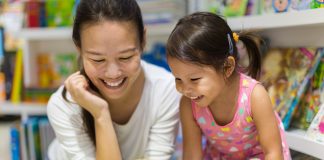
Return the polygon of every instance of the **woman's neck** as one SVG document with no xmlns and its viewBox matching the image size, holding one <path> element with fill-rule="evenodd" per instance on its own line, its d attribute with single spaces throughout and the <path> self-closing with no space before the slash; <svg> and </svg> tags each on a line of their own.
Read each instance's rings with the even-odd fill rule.
<svg viewBox="0 0 324 160">
<path fill-rule="evenodd" d="M 110 100 L 109 103 L 109 107 L 112 119 L 115 123 L 122 124 L 123 124 L 127 123 L 135 110 L 141 98 L 144 87 L 145 78 L 143 69 L 141 69 L 138 78 L 137 78 L 127 94 L 121 98 L 119 99 Z"/>
</svg>

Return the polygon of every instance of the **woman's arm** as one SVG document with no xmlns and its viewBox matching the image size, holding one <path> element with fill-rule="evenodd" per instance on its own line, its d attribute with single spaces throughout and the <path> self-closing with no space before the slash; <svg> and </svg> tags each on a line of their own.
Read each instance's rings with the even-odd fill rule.
<svg viewBox="0 0 324 160">
<path fill-rule="evenodd" d="M 258 84 L 257 84 L 254 89 L 252 93 L 251 100 L 251 107 L 253 120 L 255 124 L 258 131 L 259 139 L 260 143 L 265 154 L 265 159 L 267 160 L 271 160 L 275 159 L 278 160 L 283 159 L 281 140 L 279 129 L 275 115 L 273 109 L 270 99 L 267 92 L 264 87 Z"/>
<path fill-rule="evenodd" d="M 78 105 L 68 102 L 63 99 L 61 91 L 62 91 L 62 86 L 57 92 L 53 94 L 48 102 L 47 107 L 47 115 L 51 125 L 54 129 L 56 138 L 60 145 L 55 145 L 54 149 L 51 155 L 56 156 L 49 158 L 58 159 L 63 159 L 61 160 L 69 159 L 80 160 L 84 159 L 91 160 L 95 160 L 95 148 L 89 137 L 86 133 L 83 126 L 83 121 L 81 115 L 81 109 Z M 58 155 L 55 153 L 61 153 Z"/>
<path fill-rule="evenodd" d="M 94 118 L 96 137 L 96 159 L 100 160 L 104 160 L 108 159 L 113 160 L 121 160 L 121 154 L 118 143 L 117 138 L 113 126 L 109 110 L 108 103 L 98 95 L 91 90 L 88 85 L 87 79 L 82 75 L 78 71 L 67 78 L 65 85 L 71 96 L 77 103 L 89 112 Z"/>
<path fill-rule="evenodd" d="M 191 100 L 185 97 L 181 97 L 180 108 L 180 115 L 182 128 L 183 138 L 183 159 L 186 160 L 203 160 L 202 143 L 201 145 L 202 139 L 202 134 L 200 129 L 197 125 L 195 120 L 194 119 L 192 110 L 191 105 Z"/>
</svg>

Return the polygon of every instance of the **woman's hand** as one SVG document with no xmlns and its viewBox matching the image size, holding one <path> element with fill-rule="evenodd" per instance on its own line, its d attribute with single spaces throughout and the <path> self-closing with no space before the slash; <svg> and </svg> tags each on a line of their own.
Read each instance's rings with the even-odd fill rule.
<svg viewBox="0 0 324 160">
<path fill-rule="evenodd" d="M 108 103 L 104 99 L 100 97 L 100 95 L 89 88 L 89 84 L 88 81 L 84 75 L 81 75 L 79 71 L 78 71 L 69 76 L 65 81 L 64 84 L 67 90 L 71 95 L 74 101 L 89 112 L 90 112 L 95 119 L 100 117 L 102 113 L 106 113 L 108 110 Z"/>
</svg>

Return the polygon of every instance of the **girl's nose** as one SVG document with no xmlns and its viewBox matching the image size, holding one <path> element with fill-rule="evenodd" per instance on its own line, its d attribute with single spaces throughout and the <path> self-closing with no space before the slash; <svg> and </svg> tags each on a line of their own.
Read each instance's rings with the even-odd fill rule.
<svg viewBox="0 0 324 160">
<path fill-rule="evenodd" d="M 181 88 L 181 92 L 185 95 L 186 95 L 186 96 L 191 94 L 192 93 L 192 89 L 191 86 L 187 85 L 183 85 Z"/>
</svg>

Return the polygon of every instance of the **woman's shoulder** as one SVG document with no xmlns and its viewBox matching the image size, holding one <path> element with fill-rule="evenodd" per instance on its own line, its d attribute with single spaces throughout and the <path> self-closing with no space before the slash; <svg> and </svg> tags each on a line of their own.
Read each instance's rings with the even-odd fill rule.
<svg viewBox="0 0 324 160">
<path fill-rule="evenodd" d="M 170 81 L 173 81 L 174 79 L 172 74 L 164 68 L 147 62 L 142 60 L 141 62 L 144 72 L 146 78 L 149 79 L 158 80 L 158 79 Z"/>
</svg>

